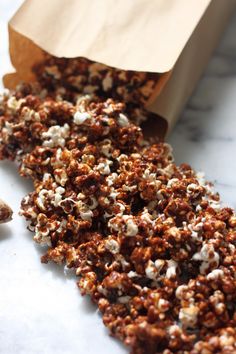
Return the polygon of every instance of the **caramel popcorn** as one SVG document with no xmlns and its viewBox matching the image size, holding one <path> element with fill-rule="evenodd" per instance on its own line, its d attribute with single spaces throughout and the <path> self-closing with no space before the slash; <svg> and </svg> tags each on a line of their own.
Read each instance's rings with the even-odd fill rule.
<svg viewBox="0 0 236 354">
<path fill-rule="evenodd" d="M 0 200 L 0 224 L 3 223 L 9 222 L 12 218 L 12 215 L 13 213 L 9 205 L 5 203 L 1 198 Z"/>
<path fill-rule="evenodd" d="M 235 303 L 236 289 L 235 266 L 236 217 L 232 209 L 221 207 L 219 198 L 210 183 L 206 182 L 203 175 L 194 171 L 186 163 L 179 166 L 174 164 L 171 147 L 167 143 L 145 141 L 140 127 L 130 115 L 126 105 L 106 97 L 105 93 L 128 101 L 125 84 L 119 87 L 119 81 L 128 80 L 123 72 L 107 72 L 104 67 L 97 64 L 88 65 L 87 61 L 66 60 L 52 59 L 41 74 L 41 90 L 48 90 L 47 95 L 37 92 L 34 86 L 21 86 L 13 93 L 3 95 L 0 105 L 1 116 L 0 159 L 18 160 L 20 176 L 32 178 L 35 190 L 23 199 L 20 212 L 27 219 L 35 241 L 49 247 L 42 259 L 44 263 L 52 261 L 73 269 L 78 277 L 78 286 L 83 295 L 87 294 L 98 306 L 103 315 L 103 321 L 112 335 L 118 338 L 131 348 L 133 354 L 177 353 L 181 354 L 226 353 L 236 353 L 236 320 Z M 141 75 L 143 82 L 148 82 L 146 89 L 142 88 L 143 94 L 149 92 L 150 82 Z M 137 77 L 128 75 L 133 83 L 141 84 Z M 100 98 L 93 96 L 91 92 L 98 94 L 103 90 Z M 84 73 L 80 73 L 82 62 L 84 66 Z"/>
<path fill-rule="evenodd" d="M 111 97 L 114 99 L 123 101 L 133 106 L 146 103 L 152 94 L 160 75 L 156 73 L 150 73 L 130 71 L 126 71 L 111 67 L 98 63 L 96 63 L 84 58 L 69 59 L 65 58 L 56 58 L 50 56 L 41 64 L 37 65 L 34 70 L 39 81 L 43 87 L 49 88 L 50 92 L 58 97 L 62 97 L 70 101 L 75 98 L 79 94 L 96 95 L 103 98 Z M 128 125 L 128 119 L 121 113 L 120 121 Z"/>
</svg>

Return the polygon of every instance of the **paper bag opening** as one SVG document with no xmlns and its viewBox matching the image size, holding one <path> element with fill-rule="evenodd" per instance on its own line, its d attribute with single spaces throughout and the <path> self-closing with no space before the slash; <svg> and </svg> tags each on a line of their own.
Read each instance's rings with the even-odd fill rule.
<svg viewBox="0 0 236 354">
<path fill-rule="evenodd" d="M 177 1 L 153 0 L 148 2 L 144 0 L 130 1 L 118 1 L 106 0 L 102 2 L 81 0 L 53 0 L 49 2 L 45 0 L 26 0 L 9 24 L 10 48 L 11 61 L 16 70 L 15 74 L 5 75 L 4 84 L 8 87 L 13 87 L 20 81 L 30 81 L 34 79 L 32 68 L 36 63 L 44 59 L 45 52 L 60 57 L 84 57 L 114 67 L 125 70 L 133 70 L 159 73 L 157 83 L 152 95 L 146 103 L 146 107 L 152 112 L 165 119 L 168 132 L 172 129 L 184 105 L 191 94 L 211 55 L 229 18 L 236 6 L 236 0 L 229 0 L 225 3 L 221 0 L 189 0 Z"/>
</svg>

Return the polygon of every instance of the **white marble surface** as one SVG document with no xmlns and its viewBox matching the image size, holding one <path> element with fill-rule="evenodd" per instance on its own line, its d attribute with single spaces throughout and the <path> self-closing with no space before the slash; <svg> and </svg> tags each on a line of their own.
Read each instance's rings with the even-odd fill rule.
<svg viewBox="0 0 236 354">
<path fill-rule="evenodd" d="M 2 162 L 0 166 L 0 196 L 11 204 L 14 210 L 14 218 L 12 222 L 6 225 L 0 225 L 0 353 L 5 354 L 67 354 L 84 353 L 121 354 L 127 353 L 126 349 L 116 341 L 110 338 L 102 324 L 101 317 L 87 299 L 81 297 L 75 284 L 75 279 L 71 276 L 65 276 L 62 269 L 51 265 L 42 265 L 39 258 L 43 250 L 34 244 L 23 220 L 18 215 L 19 205 L 22 198 L 32 187 L 30 183 L 24 180 L 19 180 L 15 166 L 7 162 Z M 195 169 L 205 171 L 207 178 L 215 182 L 216 188 L 220 193 L 225 204 L 236 208 L 236 181 L 235 177 L 236 171 L 236 46 L 235 38 L 236 21 L 236 15 L 232 20 L 205 73 L 169 140 L 174 149 L 174 153 L 177 163 L 186 162 L 192 165 Z M 0 0 L 0 76 L 9 69 L 8 51 L 6 23 L 22 0 Z"/>
</svg>

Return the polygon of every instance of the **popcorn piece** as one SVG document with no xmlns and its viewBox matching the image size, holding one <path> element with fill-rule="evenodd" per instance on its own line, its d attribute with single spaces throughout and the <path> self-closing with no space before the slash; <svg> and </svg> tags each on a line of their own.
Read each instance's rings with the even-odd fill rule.
<svg viewBox="0 0 236 354">
<path fill-rule="evenodd" d="M 13 212 L 9 205 L 4 202 L 4 201 L 0 199 L 0 224 L 8 222 L 12 220 L 12 216 Z"/>
<path fill-rule="evenodd" d="M 155 266 L 154 262 L 153 262 L 150 260 L 149 260 L 147 265 L 145 269 L 146 276 L 150 279 L 156 280 L 157 278 L 158 272 L 156 267 Z"/>
<path fill-rule="evenodd" d="M 169 260 L 167 261 L 168 267 L 166 273 L 166 277 L 169 279 L 175 277 L 176 275 L 177 266 L 178 266 L 177 262 L 176 262 L 173 260 Z"/>
<path fill-rule="evenodd" d="M 79 125 L 83 124 L 86 120 L 91 119 L 91 115 L 89 113 L 85 112 L 81 112 L 77 111 L 74 115 L 74 123 L 78 125 Z"/>
<path fill-rule="evenodd" d="M 105 240 L 105 245 L 106 249 L 112 253 L 112 254 L 116 254 L 119 253 L 120 249 L 120 246 L 118 242 L 114 239 L 110 238 L 110 239 Z"/>
<path fill-rule="evenodd" d="M 55 147 L 59 146 L 64 147 L 65 145 L 65 140 L 69 135 L 69 126 L 68 124 L 64 124 L 64 126 L 60 127 L 62 126 L 57 125 L 50 127 L 47 132 L 43 132 L 42 135 L 43 140 L 44 138 L 43 146 L 50 147 Z"/>
<path fill-rule="evenodd" d="M 192 305 L 192 306 L 184 308 L 181 308 L 179 314 L 179 319 L 181 323 L 184 328 L 193 328 L 195 327 L 197 323 L 199 310 L 197 306 Z"/>
<path fill-rule="evenodd" d="M 200 272 L 201 274 L 205 274 L 209 268 L 213 266 L 215 269 L 219 264 L 219 254 L 216 252 L 215 251 L 213 245 L 208 244 L 204 244 L 201 249 L 200 252 L 195 253 L 192 258 L 193 260 L 197 261 L 201 261 L 202 263 L 200 267 Z"/>
<path fill-rule="evenodd" d="M 214 269 L 214 270 L 209 273 L 208 272 L 207 279 L 210 280 L 216 280 L 222 277 L 223 277 L 224 273 L 221 269 Z"/>
<path fill-rule="evenodd" d="M 102 82 L 102 84 L 104 91 L 107 91 L 112 88 L 113 81 L 109 73 L 105 76 L 105 77 Z"/>
<path fill-rule="evenodd" d="M 137 235 L 138 231 L 138 227 L 132 218 L 124 216 L 122 217 L 125 219 L 126 223 L 126 233 L 125 231 L 126 236 L 132 237 L 133 236 Z"/>
<path fill-rule="evenodd" d="M 120 113 L 119 116 L 118 120 L 118 124 L 122 127 L 125 127 L 129 125 L 129 121 L 128 119 L 124 114 Z"/>
</svg>

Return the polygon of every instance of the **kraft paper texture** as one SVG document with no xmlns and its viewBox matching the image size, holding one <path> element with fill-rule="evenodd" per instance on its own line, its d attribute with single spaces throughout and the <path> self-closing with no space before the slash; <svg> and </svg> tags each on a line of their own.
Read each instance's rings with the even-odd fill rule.
<svg viewBox="0 0 236 354">
<path fill-rule="evenodd" d="M 34 79 L 31 67 L 44 58 L 45 52 L 60 57 L 82 57 L 121 69 L 162 73 L 154 91 L 147 105 L 148 109 L 164 118 L 168 126 L 168 132 L 172 128 L 204 69 L 210 56 L 218 41 L 223 30 L 236 6 L 236 0 L 109 0 L 26 0 L 9 23 L 10 51 L 11 60 L 16 72 L 5 76 L 4 81 L 5 86 L 12 88 L 20 81 L 30 81 Z"/>
</svg>

